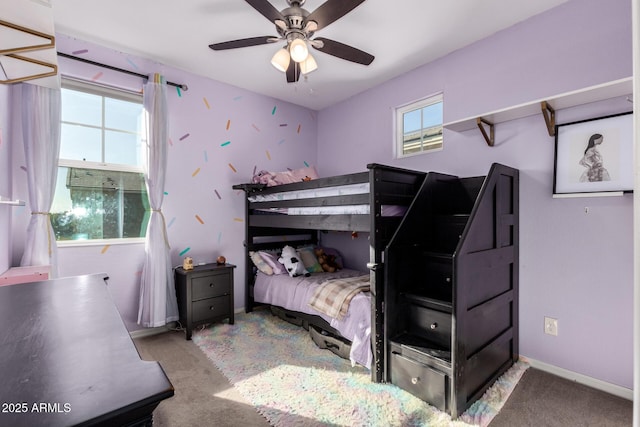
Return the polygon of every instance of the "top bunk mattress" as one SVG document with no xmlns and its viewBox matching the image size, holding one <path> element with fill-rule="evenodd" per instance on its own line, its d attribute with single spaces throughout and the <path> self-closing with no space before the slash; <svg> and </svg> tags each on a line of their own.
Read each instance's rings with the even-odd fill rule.
<svg viewBox="0 0 640 427">
<path fill-rule="evenodd" d="M 369 181 L 361 183 L 279 192 L 264 194 L 256 194 L 248 197 L 249 202 L 254 203 L 287 201 L 294 200 L 302 201 L 312 199 L 321 199 L 338 196 L 344 196 L 368 194 L 370 189 Z M 280 207 L 261 208 L 257 209 L 263 212 L 292 215 L 369 215 L 371 209 L 370 204 L 330 205 L 316 206 Z M 408 208 L 404 206 L 389 205 L 381 205 L 381 216 L 403 216 Z"/>
</svg>

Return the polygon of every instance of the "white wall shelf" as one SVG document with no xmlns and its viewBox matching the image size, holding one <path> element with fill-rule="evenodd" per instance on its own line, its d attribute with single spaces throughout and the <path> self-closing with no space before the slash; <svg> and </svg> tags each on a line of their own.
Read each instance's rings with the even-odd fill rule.
<svg viewBox="0 0 640 427">
<path fill-rule="evenodd" d="M 20 206 L 25 206 L 25 201 L 17 200 L 13 200 L 0 196 L 0 205 Z"/>
<path fill-rule="evenodd" d="M 450 122 L 443 124 L 444 128 L 458 132 L 462 132 L 478 128 L 482 124 L 492 127 L 496 124 L 539 114 L 543 114 L 550 135 L 552 135 L 554 116 L 553 111 L 627 95 L 633 95 L 632 77 L 622 79 L 569 92 L 490 112 L 484 114 Z M 482 131 L 483 136 L 489 145 L 493 146 L 493 137 L 487 137 L 486 132 Z"/>
</svg>

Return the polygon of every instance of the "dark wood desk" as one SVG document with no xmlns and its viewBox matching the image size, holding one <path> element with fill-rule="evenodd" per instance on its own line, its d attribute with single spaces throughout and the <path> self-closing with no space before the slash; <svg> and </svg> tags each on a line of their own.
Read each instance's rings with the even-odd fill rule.
<svg viewBox="0 0 640 427">
<path fill-rule="evenodd" d="M 98 274 L 0 287 L 0 426 L 86 426 L 90 425 L 127 426 L 150 426 L 152 413 L 161 400 L 174 396 L 174 389 L 158 362 L 142 361 L 111 298 L 104 274 Z"/>
</svg>

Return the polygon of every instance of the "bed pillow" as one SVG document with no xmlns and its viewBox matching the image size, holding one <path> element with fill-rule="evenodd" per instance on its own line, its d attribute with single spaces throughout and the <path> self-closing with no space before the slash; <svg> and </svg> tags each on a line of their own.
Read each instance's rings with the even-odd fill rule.
<svg viewBox="0 0 640 427">
<path fill-rule="evenodd" d="M 335 261 L 339 268 L 342 269 L 344 268 L 344 264 L 342 255 L 340 253 L 337 249 L 328 247 L 322 247 L 322 248 L 327 255 L 334 255 L 335 257 Z"/>
<path fill-rule="evenodd" d="M 314 246 L 305 246 L 297 249 L 297 251 L 304 265 L 306 270 L 311 273 L 323 272 L 323 268 L 319 263 L 317 258 L 314 252 Z"/>
<path fill-rule="evenodd" d="M 260 255 L 258 252 L 253 252 L 252 250 L 249 254 L 251 259 L 258 270 L 267 275 L 273 275 L 274 273 L 272 267 L 268 265 Z"/>
<path fill-rule="evenodd" d="M 287 273 L 287 272 L 283 264 L 281 264 L 278 260 L 279 257 L 275 254 L 270 252 L 264 251 L 258 251 L 260 256 L 267 265 L 271 267 L 274 275 L 283 274 Z"/>
</svg>

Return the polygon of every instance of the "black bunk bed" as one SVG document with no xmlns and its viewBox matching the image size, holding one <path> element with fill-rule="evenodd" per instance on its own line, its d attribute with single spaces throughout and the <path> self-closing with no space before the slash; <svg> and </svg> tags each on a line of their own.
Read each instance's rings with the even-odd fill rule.
<svg viewBox="0 0 640 427">
<path fill-rule="evenodd" d="M 261 184 L 239 184 L 232 187 L 246 192 L 246 269 L 245 310 L 252 311 L 255 305 L 253 287 L 256 273 L 249 252 L 282 246 L 282 236 L 287 236 L 287 245 L 318 244 L 320 231 L 368 232 L 371 294 L 371 377 L 373 382 L 391 382 L 412 393 L 456 418 L 518 359 L 518 170 L 495 163 L 487 176 L 463 178 L 432 172 L 427 173 L 370 163 L 365 172 L 268 187 Z M 297 199 L 262 200 L 259 196 L 343 186 L 354 184 L 369 184 L 366 192 Z M 368 205 L 367 213 L 294 214 L 286 209 L 305 207 L 349 206 Z M 320 318 L 293 313 L 331 333 L 337 333 Z M 385 207 L 402 207 L 401 213 L 385 214 Z"/>
<path fill-rule="evenodd" d="M 270 237 L 274 237 L 278 245 L 282 246 L 282 236 L 296 236 L 286 241 L 290 245 L 317 244 L 319 231 L 369 232 L 370 260 L 368 267 L 371 272 L 372 320 L 371 331 L 373 357 L 371 373 L 373 382 L 383 382 L 384 337 L 383 332 L 383 312 L 382 308 L 384 295 L 383 252 L 402 219 L 402 215 L 386 216 L 383 211 L 385 206 L 408 207 L 413 201 L 427 173 L 370 163 L 365 172 L 316 179 L 309 181 L 268 187 L 262 184 L 241 184 L 232 186 L 237 190 L 244 190 L 247 194 L 245 217 L 246 231 L 245 247 L 246 251 L 245 265 L 246 271 L 245 308 L 248 313 L 254 306 L 253 294 L 254 268 L 248 252 L 276 247 Z M 354 185 L 367 183 L 369 187 L 364 193 L 314 198 L 255 202 L 251 201 L 251 196 Z M 369 214 L 336 214 L 304 215 L 270 214 L 267 210 L 320 206 L 352 206 L 369 205 Z M 317 319 L 321 328 L 328 326 L 321 319 Z M 313 323 L 313 317 L 305 319 Z"/>
</svg>

